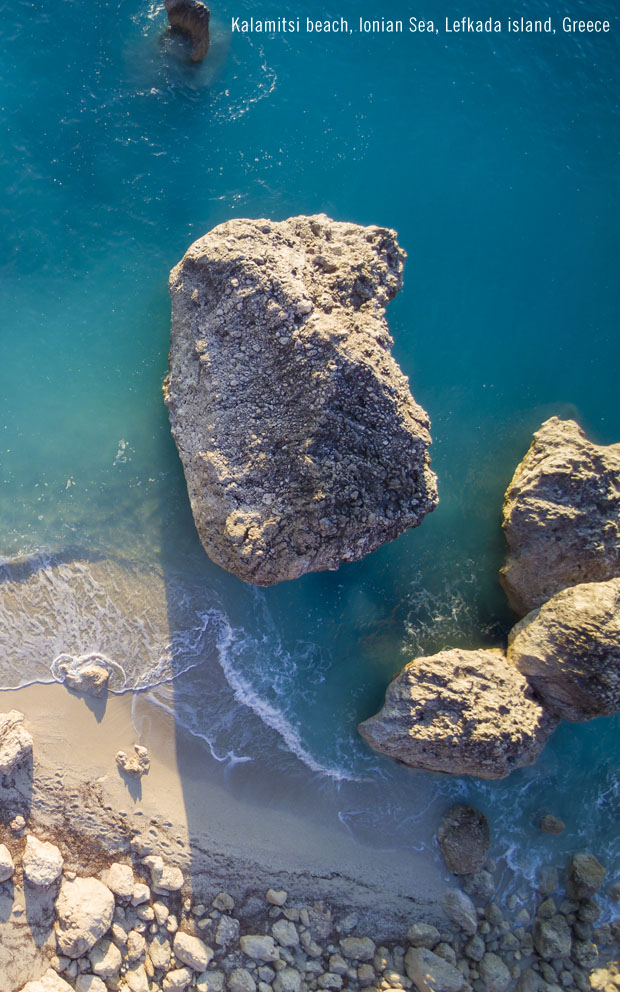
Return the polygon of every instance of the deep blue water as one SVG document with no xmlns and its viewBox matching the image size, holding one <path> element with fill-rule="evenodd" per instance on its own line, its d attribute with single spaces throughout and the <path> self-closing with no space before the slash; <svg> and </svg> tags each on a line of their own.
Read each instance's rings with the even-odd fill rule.
<svg viewBox="0 0 620 992">
<path fill-rule="evenodd" d="M 542 2 L 514 13 L 555 19 L 556 35 L 239 36 L 230 34 L 231 16 L 324 16 L 320 4 L 280 5 L 277 12 L 247 0 L 214 6 L 212 52 L 200 67 L 189 65 L 185 44 L 165 37 L 166 13 L 155 3 L 61 0 L 53 7 L 18 1 L 0 24 L 1 189 L 0 290 L 0 554 L 35 556 L 31 580 L 2 601 L 4 685 L 49 678 L 57 654 L 103 650 L 124 669 L 116 687 L 147 687 L 179 675 L 156 692 L 182 722 L 209 740 L 212 754 L 252 759 L 227 767 L 230 787 L 260 795 L 260 777 L 247 768 L 282 771 L 282 804 L 298 790 L 341 789 L 341 822 L 367 839 L 380 824 L 383 844 L 408 845 L 408 827 L 427 806 L 466 796 L 488 810 L 509 859 L 528 871 L 549 844 L 531 824 L 548 807 L 568 820 L 565 849 L 586 841 L 612 857 L 620 793 L 618 719 L 559 728 L 536 767 L 488 785 L 406 772 L 371 754 L 356 736 L 355 723 L 378 708 L 388 678 L 415 654 L 454 645 L 501 644 L 512 619 L 496 579 L 504 548 L 499 523 L 502 494 L 536 427 L 551 413 L 573 416 L 600 442 L 620 441 L 619 370 L 620 109 L 618 103 L 620 21 L 610 0 L 598 4 Z M 256 593 L 206 561 L 196 537 L 161 395 L 169 338 L 168 272 L 195 238 L 232 216 L 281 218 L 321 210 L 338 219 L 393 226 L 409 256 L 403 291 L 388 309 L 396 356 L 431 419 L 441 506 L 421 527 L 355 565 Z M 611 34 L 575 37 L 559 31 L 563 14 L 609 17 Z M 344 0 L 333 14 L 357 23 L 359 6 Z M 382 14 L 407 19 L 413 11 L 397 0 Z M 149 601 L 149 617 L 137 625 L 135 600 Z M 467 14 L 485 16 L 496 12 L 473 0 Z M 339 774 L 365 779 L 361 785 L 332 784 Z M 464 14 L 449 2 L 435 20 Z M 299 779 L 307 765 L 330 775 Z M 101 572 L 97 555 L 118 563 Z M 69 564 L 51 568 L 61 552 Z"/>
</svg>

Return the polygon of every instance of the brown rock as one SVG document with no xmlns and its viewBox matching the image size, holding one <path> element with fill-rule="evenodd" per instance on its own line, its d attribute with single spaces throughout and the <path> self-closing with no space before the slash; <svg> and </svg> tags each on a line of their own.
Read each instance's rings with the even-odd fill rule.
<svg viewBox="0 0 620 992">
<path fill-rule="evenodd" d="M 562 589 L 585 582 L 599 582 L 620 576 L 620 444 L 598 446 L 588 441 L 579 426 L 573 420 L 563 421 L 553 416 L 534 435 L 531 447 L 518 467 L 505 495 L 502 521 L 509 552 L 500 577 L 514 611 L 522 615 L 538 607 Z"/>
<path fill-rule="evenodd" d="M 295 217 L 277 224 L 267 220 L 233 220 L 219 226 L 192 245 L 170 276 L 172 319 L 170 371 L 163 389 L 174 435 L 183 465 L 196 526 L 207 553 L 215 562 L 246 581 L 264 586 L 359 559 L 420 522 L 437 505 L 436 480 L 428 465 L 429 419 L 410 394 L 408 382 L 390 353 L 392 342 L 385 319 L 385 307 L 400 289 L 405 257 L 392 230 L 334 222 L 324 215 Z"/>
<path fill-rule="evenodd" d="M 498 650 L 468 651 L 454 648 L 429 657 L 421 657 L 406 665 L 388 687 L 383 708 L 379 713 L 359 725 L 359 732 L 375 749 L 409 766 L 458 775 L 472 775 L 486 779 L 503 778 L 514 769 L 534 762 L 558 721 L 545 710 L 536 699 L 527 681 Z"/>
<path fill-rule="evenodd" d="M 586 720 L 603 715 L 610 715 L 620 710 L 620 578 L 605 582 L 584 583 L 558 593 L 538 610 L 533 611 L 517 624 L 510 633 L 507 653 L 508 661 L 527 677 L 546 707 L 565 719 L 573 721 Z"/>
<path fill-rule="evenodd" d="M 210 46 L 210 12 L 208 7 L 199 0 L 165 0 L 165 8 L 168 14 L 168 19 L 171 27 L 180 31 L 191 39 L 193 45 L 190 57 L 193 62 L 200 62 L 206 55 Z"/>
<path fill-rule="evenodd" d="M 452 808 L 440 824 L 437 833 L 438 842 L 445 862 L 449 870 L 457 875 L 465 875 L 477 873 L 483 868 L 490 844 L 490 830 L 488 822 L 483 813 L 471 806 L 461 805 Z"/>
</svg>

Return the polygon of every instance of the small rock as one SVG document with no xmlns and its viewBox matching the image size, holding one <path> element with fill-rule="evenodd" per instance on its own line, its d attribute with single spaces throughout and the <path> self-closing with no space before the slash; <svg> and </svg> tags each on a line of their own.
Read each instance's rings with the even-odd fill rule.
<svg viewBox="0 0 620 992">
<path fill-rule="evenodd" d="M 0 844 L 0 883 L 5 882 L 13 876 L 14 870 L 14 865 L 12 857 L 9 850 L 4 844 Z"/>
<path fill-rule="evenodd" d="M 227 915 L 223 915 L 219 921 L 215 935 L 215 941 L 218 946 L 226 947 L 231 944 L 235 943 L 239 940 L 240 926 L 239 921 Z"/>
<path fill-rule="evenodd" d="M 26 845 L 22 861 L 25 880 L 31 885 L 41 887 L 49 887 L 57 881 L 61 874 L 64 860 L 57 846 L 47 842 L 43 842 L 29 834 L 26 839 Z"/>
<path fill-rule="evenodd" d="M 375 953 L 375 943 L 368 937 L 347 937 L 340 940 L 340 946 L 344 957 L 351 961 L 360 962 L 372 961 Z"/>
<path fill-rule="evenodd" d="M 221 892 L 212 900 L 212 906 L 219 911 L 224 912 L 232 912 L 235 906 L 234 899 L 227 892 Z"/>
<path fill-rule="evenodd" d="M 449 889 L 445 894 L 442 901 L 442 904 L 448 918 L 466 933 L 472 935 L 476 932 L 478 925 L 477 915 L 475 907 L 471 899 L 465 893 L 458 889 Z"/>
<path fill-rule="evenodd" d="M 471 897 L 479 898 L 484 901 L 490 900 L 494 895 L 496 887 L 494 879 L 490 871 L 483 869 L 481 871 L 462 876 L 462 882 L 463 890 Z"/>
<path fill-rule="evenodd" d="M 486 953 L 479 965 L 479 971 L 481 979 L 484 983 L 489 992 L 506 992 L 512 980 L 510 972 L 506 965 L 499 956 L 493 953 Z"/>
<path fill-rule="evenodd" d="M 144 936 L 134 929 L 130 931 L 127 938 L 126 951 L 126 957 L 128 964 L 138 963 L 145 954 L 146 950 L 146 942 Z"/>
<path fill-rule="evenodd" d="M 128 967 L 124 977 L 128 987 L 133 992 L 149 992 L 149 983 L 147 974 L 143 964 L 133 963 Z"/>
<path fill-rule="evenodd" d="M 158 934 L 153 937 L 148 946 L 148 954 L 155 968 L 162 971 L 167 971 L 170 965 L 171 959 L 171 944 L 167 937 Z"/>
<path fill-rule="evenodd" d="M 113 863 L 110 867 L 104 880 L 108 887 L 114 894 L 118 898 L 123 901 L 128 901 L 132 898 L 134 890 L 134 878 L 133 871 L 130 865 L 118 863 Z"/>
<path fill-rule="evenodd" d="M 553 835 L 560 835 L 565 829 L 565 823 L 559 818 L 552 814 L 546 814 L 541 818 L 540 825 L 540 829 L 544 832 Z"/>
<path fill-rule="evenodd" d="M 265 935 L 247 935 L 240 938 L 241 951 L 249 957 L 257 961 L 270 962 L 279 959 L 280 953 L 274 942 L 273 937 Z"/>
<path fill-rule="evenodd" d="M 50 967 L 38 980 L 29 981 L 20 992 L 73 992 L 73 988 Z"/>
<path fill-rule="evenodd" d="M 122 957 L 119 949 L 111 940 L 100 940 L 92 949 L 89 953 L 89 957 L 91 968 L 94 974 L 103 979 L 108 979 L 113 978 L 119 973 L 122 962 Z"/>
<path fill-rule="evenodd" d="M 177 960 L 199 973 L 205 971 L 215 952 L 197 937 L 178 931 L 175 936 L 173 946 L 173 951 Z"/>
<path fill-rule="evenodd" d="M 490 830 L 485 815 L 471 806 L 455 806 L 447 815 L 441 823 L 437 832 L 437 838 L 445 863 L 450 871 L 458 875 L 465 875 L 480 872 L 484 865 L 490 843 Z"/>
<path fill-rule="evenodd" d="M 107 987 L 100 977 L 90 974 L 82 974 L 77 977 L 75 989 L 75 992 L 107 992 Z"/>
<path fill-rule="evenodd" d="M 10 829 L 12 833 L 16 836 L 21 836 L 26 826 L 26 822 L 23 816 L 17 814 L 10 822 Z"/>
<path fill-rule="evenodd" d="M 148 773 L 151 763 L 149 754 L 147 748 L 138 744 L 134 744 L 134 755 L 128 756 L 125 752 L 121 750 L 116 753 L 116 762 L 120 770 L 129 776 L 138 779 Z"/>
<path fill-rule="evenodd" d="M 408 943 L 415 947 L 425 947 L 431 950 L 440 940 L 440 932 L 436 927 L 422 922 L 416 922 L 409 928 L 406 938 Z"/>
<path fill-rule="evenodd" d="M 223 971 L 217 970 L 211 970 L 198 975 L 195 983 L 197 992 L 224 992 L 226 981 L 226 977 Z"/>
<path fill-rule="evenodd" d="M 572 939 L 569 926 L 564 916 L 558 914 L 548 919 L 541 919 L 539 915 L 535 921 L 532 933 L 535 947 L 542 958 L 548 960 L 558 958 L 565 958 L 570 956 Z"/>
<path fill-rule="evenodd" d="M 338 992 L 338 990 L 342 989 L 343 983 L 342 976 L 329 972 L 325 972 L 320 975 L 317 981 L 321 989 L 327 990 L 327 992 Z"/>
<path fill-rule="evenodd" d="M 184 881 L 183 875 L 179 868 L 164 864 L 163 859 L 159 856 L 150 856 L 144 859 L 145 863 L 150 870 L 154 891 L 159 894 L 163 894 L 180 891 L 183 887 Z"/>
<path fill-rule="evenodd" d="M 405 957 L 405 963 L 407 974 L 420 992 L 461 992 L 465 984 L 464 976 L 452 965 L 426 948 L 410 948 Z"/>
<path fill-rule="evenodd" d="M 272 933 L 275 939 L 284 947 L 292 947 L 299 945 L 299 936 L 296 928 L 294 924 L 288 920 L 283 919 L 277 921 L 272 927 Z"/>
<path fill-rule="evenodd" d="M 96 698 L 101 698 L 106 694 L 110 677 L 110 670 L 102 659 L 85 660 L 82 664 L 76 665 L 74 660 L 57 663 L 56 669 L 65 685 L 74 691 Z"/>
<path fill-rule="evenodd" d="M 296 969 L 289 967 L 285 967 L 278 972 L 273 985 L 274 992 L 300 992 L 301 988 L 301 975 Z"/>
<path fill-rule="evenodd" d="M 272 905 L 280 907 L 284 906 L 288 897 L 288 893 L 284 890 L 275 890 L 271 888 L 266 891 L 266 901 Z"/>
<path fill-rule="evenodd" d="M 570 898 L 581 900 L 591 897 L 598 891 L 605 877 L 605 869 L 593 854 L 586 853 L 580 853 L 573 856 L 569 865 L 568 874 L 567 893 Z"/>
<path fill-rule="evenodd" d="M 256 983 L 250 972 L 246 969 L 242 968 L 235 968 L 228 977 L 228 989 L 232 992 L 256 992 Z"/>
<path fill-rule="evenodd" d="M 467 956 L 473 961 L 480 962 L 484 956 L 486 948 L 485 947 L 485 942 L 479 934 L 475 934 L 465 945 L 464 949 Z"/>
<path fill-rule="evenodd" d="M 183 992 L 190 984 L 192 980 L 192 973 L 189 969 L 185 968 L 170 970 L 163 980 L 162 987 L 163 992 Z"/>
</svg>

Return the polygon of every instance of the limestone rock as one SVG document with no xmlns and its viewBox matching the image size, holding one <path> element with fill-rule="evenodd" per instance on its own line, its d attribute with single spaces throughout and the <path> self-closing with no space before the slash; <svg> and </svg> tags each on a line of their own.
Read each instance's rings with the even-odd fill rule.
<svg viewBox="0 0 620 992">
<path fill-rule="evenodd" d="M 359 732 L 373 748 L 409 766 L 427 770 L 492 779 L 506 777 L 513 769 L 534 763 L 558 720 L 545 711 L 536 699 L 526 679 L 509 664 L 501 651 L 490 649 L 472 650 L 450 649 L 433 656 L 417 658 L 402 669 L 388 687 L 383 708 L 374 716 L 359 725 Z"/>
<path fill-rule="evenodd" d="M 79 974 L 76 981 L 75 992 L 108 992 L 105 984 L 102 979 L 91 974 Z"/>
<path fill-rule="evenodd" d="M 295 925 L 290 921 L 286 919 L 281 919 L 272 925 L 272 934 L 279 944 L 285 947 L 293 947 L 299 945 L 299 937 Z"/>
<path fill-rule="evenodd" d="M 97 941 L 107 933 L 112 922 L 114 907 L 114 896 L 106 886 L 97 879 L 78 877 L 70 881 L 64 879 L 56 905 L 57 921 L 57 941 L 59 953 L 71 958 L 77 958 L 91 950 Z"/>
<path fill-rule="evenodd" d="M 123 772 L 133 778 L 140 778 L 149 772 L 151 762 L 147 748 L 138 744 L 134 744 L 134 755 L 128 756 L 125 752 L 121 750 L 116 753 L 116 763 Z"/>
<path fill-rule="evenodd" d="M 156 934 L 150 942 L 148 946 L 148 953 L 154 967 L 165 972 L 169 967 L 171 959 L 171 944 L 167 937 L 161 934 Z"/>
<path fill-rule="evenodd" d="M 587 853 L 577 853 L 571 860 L 568 871 L 567 895 L 572 899 L 582 900 L 591 898 L 598 890 L 602 884 L 606 873 L 605 869 L 594 855 Z"/>
<path fill-rule="evenodd" d="M 192 49 L 190 57 L 193 62 L 200 62 L 206 55 L 210 46 L 210 10 L 201 0 L 165 0 L 165 8 L 168 14 L 168 19 L 171 27 L 177 29 L 190 38 L 192 42 Z"/>
<path fill-rule="evenodd" d="M 277 960 L 281 954 L 276 946 L 273 937 L 261 935 L 247 935 L 240 938 L 240 943 L 243 953 L 255 960 L 263 962 L 269 962 Z"/>
<path fill-rule="evenodd" d="M 30 981 L 22 988 L 22 992 L 73 992 L 73 988 L 55 971 L 50 967 L 39 979 Z"/>
<path fill-rule="evenodd" d="M 181 456 L 196 526 L 206 552 L 215 562 L 247 581 L 264 586 L 359 559 L 415 525 L 437 504 L 436 479 L 428 467 L 429 423 L 426 413 L 413 400 L 406 380 L 390 353 L 392 343 L 384 317 L 385 307 L 401 288 L 404 257 L 392 230 L 331 221 L 326 215 L 295 217 L 283 222 L 235 219 L 219 226 L 193 244 L 171 273 L 172 321 L 170 371 L 163 389 L 174 436 Z"/>
<path fill-rule="evenodd" d="M 444 909 L 448 918 L 469 935 L 475 934 L 477 929 L 477 915 L 475 906 L 470 897 L 458 889 L 449 889 L 445 894 L 442 901 Z"/>
<path fill-rule="evenodd" d="M 565 719 L 573 721 L 586 720 L 603 715 L 610 715 L 620 710 L 620 578 L 604 582 L 585 583 L 559 592 L 541 607 L 529 614 L 514 627 L 509 636 L 508 660 L 526 676 L 546 706 Z"/>
<path fill-rule="evenodd" d="M 620 575 L 620 444 L 598 446 L 588 441 L 580 427 L 573 420 L 563 421 L 553 416 L 534 435 L 531 447 L 516 471 L 505 496 L 503 512 L 503 526 L 508 548 L 508 556 L 500 577 L 514 610 L 523 615 L 538 607 L 562 589 L 586 582 L 601 582 Z"/>
<path fill-rule="evenodd" d="M 48 887 L 55 883 L 61 875 L 64 860 L 58 848 L 52 843 L 40 841 L 32 835 L 27 835 L 26 840 L 26 845 L 22 861 L 24 877 L 29 884 L 42 887 Z"/>
<path fill-rule="evenodd" d="M 65 656 L 67 660 L 57 659 L 55 669 L 57 675 L 61 677 L 67 687 L 76 692 L 97 698 L 102 697 L 106 694 L 110 677 L 110 669 L 103 658 L 98 655 L 90 655 L 85 658 L 75 659 L 69 656 Z"/>
<path fill-rule="evenodd" d="M 108 979 L 113 978 L 119 973 L 122 962 L 122 957 L 119 948 L 109 940 L 105 939 L 97 942 L 90 952 L 89 957 L 91 968 L 94 974 L 103 979 Z"/>
<path fill-rule="evenodd" d="M 147 974 L 143 964 L 134 963 L 129 966 L 125 975 L 125 981 L 130 992 L 150 992 L 150 987 Z"/>
<path fill-rule="evenodd" d="M 364 962 L 373 960 L 375 952 L 375 944 L 370 937 L 347 937 L 340 940 L 340 945 L 343 956 L 350 960 Z"/>
<path fill-rule="evenodd" d="M 183 992 L 190 984 L 192 980 L 192 972 L 187 967 L 176 968 L 168 972 L 162 983 L 162 988 L 163 992 Z"/>
<path fill-rule="evenodd" d="M 24 715 L 15 709 L 8 712 L 0 714 L 0 775 L 4 776 L 9 774 L 31 755 L 33 750 L 33 743 L 31 735 L 23 727 Z"/>
<path fill-rule="evenodd" d="M 177 931 L 173 944 L 173 951 L 178 962 L 188 966 L 193 970 L 200 973 L 205 970 L 212 959 L 214 954 L 213 950 L 197 937 L 191 935 L 181 931 Z"/>
<path fill-rule="evenodd" d="M 477 873 L 483 868 L 490 843 L 490 830 L 488 822 L 483 813 L 471 806 L 460 805 L 452 808 L 440 824 L 437 833 L 438 842 L 445 862 L 449 870 L 457 875 L 465 875 Z"/>
<path fill-rule="evenodd" d="M 231 992 L 255 992 L 256 988 L 256 983 L 250 972 L 246 969 L 242 968 L 235 968 L 228 977 L 228 987 Z"/>
<path fill-rule="evenodd" d="M 123 901 L 127 901 L 131 900 L 134 893 L 134 875 L 131 865 L 116 862 L 111 865 L 106 877 L 105 881 L 108 887 L 114 894 L 118 898 Z"/>
<path fill-rule="evenodd" d="M 14 872 L 14 863 L 10 851 L 4 844 L 0 844 L 0 883 L 6 881 L 12 877 Z"/>
<path fill-rule="evenodd" d="M 407 933 L 407 942 L 414 947 L 425 947 L 431 950 L 440 940 L 440 932 L 435 926 L 421 922 L 415 922 L 409 929 Z"/>
<path fill-rule="evenodd" d="M 405 964 L 407 975 L 414 983 L 420 992 L 460 992 L 465 983 L 464 977 L 460 971 L 442 958 L 426 948 L 409 948 L 405 957 Z"/>
</svg>

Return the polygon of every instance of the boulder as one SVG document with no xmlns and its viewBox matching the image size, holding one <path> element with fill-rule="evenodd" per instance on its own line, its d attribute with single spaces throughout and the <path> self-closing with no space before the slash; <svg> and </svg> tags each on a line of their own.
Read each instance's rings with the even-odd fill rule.
<svg viewBox="0 0 620 992">
<path fill-rule="evenodd" d="M 210 46 L 210 9 L 199 0 L 165 0 L 165 8 L 167 12 L 170 26 L 188 36 L 192 42 L 192 48 L 190 57 L 193 62 L 200 62 L 206 55 Z"/>
<path fill-rule="evenodd" d="M 8 712 L 0 714 L 0 775 L 4 776 L 8 775 L 32 755 L 33 747 L 33 741 L 31 735 L 24 729 L 24 715 L 15 709 Z"/>
<path fill-rule="evenodd" d="M 553 814 L 548 813 L 543 815 L 540 821 L 540 829 L 544 832 L 551 835 L 558 835 L 564 832 L 565 828 L 565 822 Z"/>
<path fill-rule="evenodd" d="M 102 697 L 106 694 L 111 672 L 103 657 L 97 654 L 75 659 L 70 656 L 65 656 L 67 660 L 63 660 L 63 655 L 56 659 L 55 672 L 69 689 L 82 694 L 97 698 Z"/>
<path fill-rule="evenodd" d="M 132 867 L 126 864 L 115 862 L 110 867 L 105 878 L 107 886 L 119 900 L 126 902 L 132 900 L 134 893 L 134 876 Z"/>
<path fill-rule="evenodd" d="M 572 942 L 570 928 L 564 916 L 559 913 L 548 919 L 537 917 L 534 923 L 532 933 L 535 947 L 541 957 L 547 960 L 563 958 L 570 956 Z"/>
<path fill-rule="evenodd" d="M 426 948 L 412 948 L 407 951 L 405 958 L 405 964 L 407 975 L 420 992 L 460 992 L 465 983 L 464 975 L 454 966 L 439 956 Z"/>
<path fill-rule="evenodd" d="M 510 663 L 526 676 L 545 706 L 564 719 L 578 721 L 615 713 L 620 709 L 620 578 L 604 582 L 584 583 L 559 592 L 541 607 L 527 615 L 510 631 L 507 656 Z"/>
<path fill-rule="evenodd" d="M 58 953 L 75 959 L 90 951 L 98 940 L 106 934 L 111 925 L 115 906 L 113 894 L 103 883 L 94 878 L 84 878 L 78 877 L 70 881 L 63 880 L 56 906 L 57 920 L 57 937 Z"/>
<path fill-rule="evenodd" d="M 471 806 L 461 805 L 452 808 L 441 822 L 437 831 L 437 840 L 447 867 L 455 875 L 468 875 L 477 873 L 483 868 L 490 844 L 490 830 L 488 822 L 483 813 Z"/>
<path fill-rule="evenodd" d="M 432 950 L 440 941 L 440 931 L 433 925 L 422 922 L 415 922 L 409 929 L 406 936 L 407 942 L 414 947 L 425 947 Z"/>
<path fill-rule="evenodd" d="M 31 886 L 48 887 L 55 883 L 61 875 L 64 860 L 59 849 L 52 843 L 40 841 L 32 835 L 26 835 L 26 845 L 22 861 L 23 870 L 25 879 Z"/>
<path fill-rule="evenodd" d="M 599 582 L 620 576 L 620 444 L 600 446 L 588 441 L 580 427 L 572 420 L 564 421 L 554 417 L 545 422 L 534 435 L 531 447 L 516 471 L 505 495 L 503 511 L 503 526 L 508 548 L 507 558 L 500 577 L 513 609 L 522 616 L 538 607 L 562 589 L 586 582 Z"/>
<path fill-rule="evenodd" d="M 512 981 L 512 976 L 507 966 L 497 954 L 488 951 L 484 956 L 480 962 L 479 967 L 480 977 L 484 983 L 489 992 L 506 992 Z"/>
<path fill-rule="evenodd" d="M 605 869 L 594 855 L 587 853 L 578 853 L 572 857 L 568 870 L 567 891 L 568 898 L 582 900 L 591 898 L 599 889 L 603 882 L 606 873 Z"/>
<path fill-rule="evenodd" d="M 125 752 L 121 750 L 116 753 L 115 759 L 118 766 L 126 775 L 138 779 L 148 773 L 151 763 L 148 748 L 134 743 L 134 755 L 128 756 Z"/>
<path fill-rule="evenodd" d="M 476 908 L 471 898 L 462 891 L 458 889 L 449 889 L 445 894 L 442 901 L 443 907 L 449 919 L 467 934 L 471 936 L 476 933 L 478 924 Z"/>
<path fill-rule="evenodd" d="M 263 586 L 360 559 L 421 521 L 437 505 L 436 480 L 428 465 L 429 419 L 410 394 L 408 383 L 391 354 L 392 341 L 385 320 L 385 306 L 400 290 L 405 257 L 392 230 L 331 221 L 326 215 L 294 217 L 282 222 L 236 219 L 220 225 L 192 245 L 171 273 L 172 323 L 169 373 L 163 391 L 185 475 L 196 526 L 206 552 L 215 562 L 246 581 Z"/>
<path fill-rule="evenodd" d="M 534 763 L 558 720 L 546 711 L 536 699 L 527 681 L 506 659 L 502 651 L 491 649 L 470 650 L 450 649 L 433 656 L 417 658 L 402 669 L 388 687 L 383 708 L 375 715 L 359 725 L 359 732 L 373 748 L 411 767 L 457 775 L 471 775 L 486 779 L 503 778 L 516 768 Z"/>
</svg>

